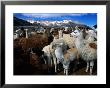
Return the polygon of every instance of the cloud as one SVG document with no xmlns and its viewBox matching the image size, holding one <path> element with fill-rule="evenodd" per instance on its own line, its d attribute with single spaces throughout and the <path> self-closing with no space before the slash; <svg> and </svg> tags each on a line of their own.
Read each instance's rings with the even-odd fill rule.
<svg viewBox="0 0 110 88">
<path fill-rule="evenodd" d="M 73 21 L 74 23 L 81 24 L 85 24 L 78 21 Z"/>
<path fill-rule="evenodd" d="M 22 13 L 23 16 L 30 17 L 39 18 L 43 18 L 56 17 L 69 16 L 77 16 L 88 15 L 85 13 Z"/>
<path fill-rule="evenodd" d="M 61 14 L 55 14 L 51 13 L 51 14 L 46 13 L 48 14 L 44 13 L 40 14 L 41 13 L 25 13 L 21 15 L 28 17 L 32 17 L 36 18 L 37 17 L 38 18 L 43 17 L 47 17 L 45 18 L 50 17 L 58 17 L 63 15 Z"/>
<path fill-rule="evenodd" d="M 79 16 L 88 15 L 88 13 L 74 13 L 76 14 L 72 13 L 74 14 L 70 14 L 70 16 Z"/>
</svg>

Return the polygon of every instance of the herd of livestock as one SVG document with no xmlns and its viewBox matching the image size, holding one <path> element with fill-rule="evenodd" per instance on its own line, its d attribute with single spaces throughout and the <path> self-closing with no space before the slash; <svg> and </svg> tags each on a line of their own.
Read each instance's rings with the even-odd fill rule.
<svg viewBox="0 0 110 88">
<path fill-rule="evenodd" d="M 83 28 L 82 29 L 77 26 L 76 25 L 75 30 L 74 30 L 70 32 L 69 30 L 69 32 L 59 28 L 60 29 L 48 29 L 41 32 L 31 31 L 31 32 L 27 29 L 22 29 L 16 30 L 15 34 L 14 35 L 14 70 L 15 74 L 19 74 L 20 72 L 21 71 L 26 71 L 24 70 L 27 69 L 31 72 L 29 69 L 29 66 L 33 66 L 34 67 L 36 71 L 40 69 L 41 72 L 43 72 L 43 70 L 46 70 L 47 74 L 50 74 L 51 71 L 55 72 L 53 73 L 58 73 L 59 71 L 59 70 L 63 69 L 65 75 L 69 75 L 69 73 L 71 66 L 71 62 L 72 64 L 76 64 L 76 68 L 80 63 L 81 65 L 80 60 L 81 60 L 85 61 L 87 65 L 85 71 L 90 73 L 88 74 L 92 75 L 93 74 L 94 64 L 95 61 L 97 61 L 97 33 L 96 31 Z M 23 66 L 26 68 L 22 70 L 20 70 L 24 67 Z M 72 63 L 72 62 L 76 61 L 76 63 Z M 54 70 L 51 70 L 52 67 Z M 75 67 L 71 68 L 74 69 Z M 44 69 L 45 67 L 46 69 Z"/>
</svg>

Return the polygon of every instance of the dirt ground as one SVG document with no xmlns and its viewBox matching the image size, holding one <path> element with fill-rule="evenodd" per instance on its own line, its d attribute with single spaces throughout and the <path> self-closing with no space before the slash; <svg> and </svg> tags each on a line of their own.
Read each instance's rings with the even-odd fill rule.
<svg viewBox="0 0 110 88">
<path fill-rule="evenodd" d="M 14 75 L 64 75 L 63 70 L 62 64 L 61 66 L 60 69 L 61 67 L 60 72 L 59 70 L 56 74 L 54 71 L 54 66 L 49 69 L 48 69 L 47 65 L 43 64 L 39 67 L 36 67 L 29 64 L 24 64 L 19 67 L 13 67 L 15 68 L 14 71 Z M 73 65 L 73 68 L 71 69 L 69 69 L 69 75 L 89 75 L 89 72 L 85 72 L 86 66 L 86 62 L 82 61 L 81 61 L 79 65 L 78 64 L 76 69 Z M 64 36 L 63 37 L 66 42 L 69 46 L 70 48 L 74 46 L 73 38 L 69 36 L 71 35 L 68 34 L 64 34 Z M 93 75 L 97 75 L 97 62 L 95 62 L 94 70 L 93 71 Z"/>
<path fill-rule="evenodd" d="M 48 70 L 47 65 L 43 64 L 42 65 L 41 67 L 35 67 L 30 65 L 26 65 L 22 66 L 22 68 L 15 69 L 14 73 L 15 71 L 15 75 L 64 75 L 63 70 L 63 68 L 61 64 L 60 65 L 60 72 L 59 70 L 56 74 L 54 71 L 54 66 L 49 69 Z M 74 65 L 71 70 L 70 68 L 69 71 L 69 75 L 89 75 L 89 71 L 87 72 L 85 72 L 86 67 L 86 63 L 83 61 L 81 61 L 80 64 L 76 65 L 76 68 Z M 93 71 L 93 75 L 97 75 L 97 62 L 95 62 L 95 65 Z"/>
</svg>

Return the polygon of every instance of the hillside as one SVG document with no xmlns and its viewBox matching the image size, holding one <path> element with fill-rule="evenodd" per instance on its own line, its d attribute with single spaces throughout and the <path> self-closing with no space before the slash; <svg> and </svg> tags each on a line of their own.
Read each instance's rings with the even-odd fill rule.
<svg viewBox="0 0 110 88">
<path fill-rule="evenodd" d="M 24 20 L 14 17 L 14 21 L 12 22 L 14 22 L 14 26 L 31 26 L 32 24 Z"/>
</svg>

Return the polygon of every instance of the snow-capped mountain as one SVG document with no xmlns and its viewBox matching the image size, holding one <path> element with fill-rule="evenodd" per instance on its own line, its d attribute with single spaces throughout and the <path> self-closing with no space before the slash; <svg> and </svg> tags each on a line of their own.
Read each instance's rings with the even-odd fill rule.
<svg viewBox="0 0 110 88">
<path fill-rule="evenodd" d="M 20 19 L 15 17 L 14 20 L 14 25 L 16 26 L 37 26 L 38 28 L 46 26 L 51 27 L 60 27 L 61 29 L 61 27 L 65 28 L 66 27 L 71 28 L 75 28 L 75 26 L 79 26 L 84 27 L 91 29 L 93 29 L 88 26 L 84 24 L 81 24 L 80 22 L 69 20 L 55 21 L 41 21 L 27 20 L 28 21 L 22 20 Z M 18 23 L 19 23 L 19 24 L 18 25 Z M 26 24 L 27 25 L 25 25 L 25 24 Z M 29 24 L 30 25 L 28 25 L 28 24 Z"/>
</svg>

